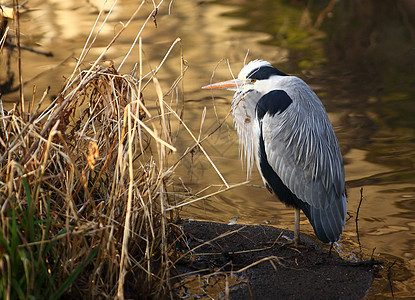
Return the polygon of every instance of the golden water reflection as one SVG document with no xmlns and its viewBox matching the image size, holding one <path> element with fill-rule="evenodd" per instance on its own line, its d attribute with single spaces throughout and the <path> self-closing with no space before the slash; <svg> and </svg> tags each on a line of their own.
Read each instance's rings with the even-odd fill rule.
<svg viewBox="0 0 415 300">
<path fill-rule="evenodd" d="M 348 208 L 351 218 L 346 225 L 343 242 L 351 250 L 358 251 L 354 217 L 360 200 L 360 188 L 364 188 L 359 217 L 359 235 L 367 259 L 373 250 L 390 265 L 396 258 L 400 270 L 406 270 L 406 275 L 394 282 L 395 296 L 408 297 L 415 292 L 415 168 L 414 76 L 407 71 L 415 60 L 413 48 L 413 16 L 407 8 L 404 16 L 398 14 L 388 15 L 386 3 L 378 7 L 385 8 L 372 14 L 377 2 L 369 1 L 356 8 L 343 4 L 336 5 L 324 15 L 320 26 L 315 26 L 320 14 L 332 1 L 270 1 L 199 1 L 183 0 L 172 2 L 169 16 L 169 4 L 164 5 L 157 15 L 157 28 L 151 23 L 143 33 L 143 47 L 148 64 L 146 72 L 158 64 L 176 38 L 181 37 L 184 57 L 190 66 L 184 80 L 185 111 L 183 120 L 198 135 L 203 107 L 207 109 L 202 136 L 213 131 L 228 114 L 232 93 L 224 91 L 215 92 L 213 101 L 211 92 L 199 90 L 201 86 L 208 84 L 214 71 L 214 81 L 228 79 L 232 76 L 225 62 L 217 64 L 222 58 L 229 58 L 234 76 L 239 72 L 249 48 L 249 59 L 262 58 L 270 61 L 284 71 L 300 76 L 312 86 L 324 102 L 339 139 L 344 157 L 348 190 Z M 100 1 L 50 1 L 31 0 L 28 5 L 32 9 L 22 15 L 21 23 L 23 36 L 22 43 L 41 50 L 54 52 L 52 58 L 24 51 L 22 55 L 26 100 L 31 98 L 32 85 L 37 84 L 38 94 L 51 85 L 51 96 L 56 95 L 74 67 L 99 11 Z M 288 229 L 293 227 L 293 211 L 285 207 L 263 188 L 259 174 L 255 169 L 248 184 L 184 208 L 182 216 L 215 221 L 226 222 L 236 217 L 237 222 L 251 224 L 266 223 Z M 220 129 L 202 144 L 229 184 L 246 181 L 246 171 L 241 167 L 236 134 L 230 117 Z M 183 160 L 177 171 L 177 177 L 194 193 L 210 185 L 209 191 L 215 191 L 224 184 L 199 150 Z M 105 48 L 120 26 L 120 22 L 126 22 L 137 5 L 137 1 L 125 0 L 119 2 L 90 52 L 88 61 L 93 61 Z M 180 51 L 176 47 L 158 75 L 165 92 L 180 73 Z M 105 56 L 119 65 L 135 37 L 136 30 L 127 30 Z M 374 20 L 375 31 L 369 32 L 372 44 L 363 46 L 353 39 L 353 34 L 365 39 L 367 12 Z M 182 130 L 176 142 L 179 155 L 192 145 L 194 141 Z M 399 57 L 394 56 L 394 49 L 378 36 L 387 35 L 393 29 L 402 35 L 390 39 L 399 47 Z M 121 71 L 127 74 L 138 60 L 138 52 L 135 48 Z M 383 283 L 373 291 L 373 295 L 391 296 L 388 283 Z M 17 92 L 3 95 L 2 100 L 11 103 L 18 98 Z M 140 27 L 148 13 L 142 13 L 133 21 L 133 26 Z M 144 91 L 144 97 L 149 105 L 156 99 L 149 91 Z M 312 229 L 303 216 L 303 232 L 312 234 Z M 383 29 L 376 20 L 381 17 L 389 27 Z M 153 7 L 151 2 L 146 2 L 143 9 L 149 13 Z M 351 19 L 356 27 L 347 27 Z"/>
</svg>

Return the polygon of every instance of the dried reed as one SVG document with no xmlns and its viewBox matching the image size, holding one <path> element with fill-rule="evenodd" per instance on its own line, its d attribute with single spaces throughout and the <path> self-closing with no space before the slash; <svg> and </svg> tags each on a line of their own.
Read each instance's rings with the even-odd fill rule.
<svg viewBox="0 0 415 300">
<path fill-rule="evenodd" d="M 45 109 L 39 110 L 44 104 L 48 91 L 44 93 L 35 109 L 35 87 L 29 107 L 20 97 L 19 106 L 5 112 L 0 98 L 0 271 L 0 297 L 5 299 L 34 297 L 56 299 L 62 296 L 89 298 L 173 298 L 172 279 L 170 275 L 179 254 L 174 253 L 174 241 L 180 239 L 181 231 L 174 224 L 178 217 L 178 211 L 184 206 L 241 185 L 229 185 L 202 146 L 202 142 L 215 131 L 203 137 L 195 135 L 182 120 L 183 100 L 177 95 L 174 103 L 166 103 L 165 97 L 175 92 L 181 82 L 188 65 L 180 54 L 180 73 L 165 95 L 156 76 L 174 47 L 181 46 L 181 40 L 177 37 L 159 64 L 150 74 L 143 74 L 141 33 L 150 20 L 154 19 L 163 1 L 159 2 L 145 20 L 130 48 L 117 70 L 112 62 L 106 65 L 101 59 L 130 23 L 141 11 L 144 0 L 95 61 L 86 61 L 89 52 L 116 4 L 108 12 L 100 26 L 99 21 L 106 13 L 100 12 L 74 69 L 59 95 Z M 180 161 L 196 147 L 200 149 L 223 182 L 224 188 L 204 196 L 198 194 L 181 196 L 181 202 L 176 201 L 171 183 L 173 174 Z M 167 158 L 174 149 L 173 123 L 184 128 L 195 142 L 172 164 Z M 121 74 L 120 69 L 134 47 L 138 47 L 139 57 L 134 75 Z M 155 109 L 146 108 L 142 95 L 143 89 L 152 89 L 157 96 Z M 201 122 L 202 128 L 205 115 L 204 110 Z M 88 62 L 91 67 L 82 70 Z"/>
<path fill-rule="evenodd" d="M 169 227 L 165 209 L 171 199 L 166 196 L 166 186 L 170 178 L 162 163 L 168 149 L 175 148 L 160 138 L 166 126 L 153 122 L 153 129 L 144 124 L 144 116 L 152 117 L 144 106 L 136 80 L 132 76 L 118 74 L 112 65 L 106 68 L 98 65 L 92 70 L 82 73 L 73 81 L 73 88 L 62 94 L 42 112 L 36 110 L 27 118 L 16 110 L 0 112 L 0 150 L 1 240 L 3 258 L 0 266 L 4 275 L 1 283 L 6 298 L 16 295 L 27 297 L 31 295 L 57 298 L 64 293 L 82 296 L 124 297 L 124 290 L 133 290 L 145 296 L 167 294 L 168 272 L 160 266 L 168 263 L 166 233 Z M 159 158 L 154 158 L 150 148 L 158 148 Z M 124 280 L 130 274 L 129 281 Z M 155 87 L 160 88 L 155 80 Z"/>
<path fill-rule="evenodd" d="M 129 23 L 127 22 L 89 69 L 80 71 L 96 37 L 91 34 L 74 71 L 62 91 L 48 107 L 40 111 L 46 92 L 35 110 L 32 104 L 28 112 L 23 104 L 7 112 L 0 104 L 0 223 L 0 297 L 6 299 L 36 297 L 56 299 L 63 295 L 93 298 L 98 297 L 163 297 L 172 293 L 169 278 L 171 263 L 169 256 L 168 234 L 175 228 L 170 225 L 175 219 L 174 200 L 167 190 L 171 175 L 166 156 L 176 148 L 171 144 L 171 127 L 166 116 L 166 106 L 160 84 L 155 76 L 161 65 L 151 75 L 152 87 L 157 93 L 157 113 L 153 116 L 145 106 L 141 92 L 144 87 L 140 55 L 138 78 L 120 74 L 113 65 L 103 66 L 101 59 Z M 141 32 L 163 2 L 159 2 L 145 22 L 132 46 L 139 41 Z M 182 59 L 180 63 L 182 72 L 172 88 L 179 84 L 186 67 Z M 130 20 L 140 12 L 143 1 Z M 176 40 L 173 45 L 180 44 L 180 40 Z"/>
</svg>

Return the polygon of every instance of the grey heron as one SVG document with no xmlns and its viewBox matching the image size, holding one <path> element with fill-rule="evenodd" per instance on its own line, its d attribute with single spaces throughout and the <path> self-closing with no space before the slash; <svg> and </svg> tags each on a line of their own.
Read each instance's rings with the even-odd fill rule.
<svg viewBox="0 0 415 300">
<path fill-rule="evenodd" d="M 241 158 L 245 157 L 249 174 L 255 161 L 266 187 L 277 195 L 280 201 L 295 208 L 294 242 L 297 246 L 300 240 L 299 223 L 301 209 L 309 220 L 317 237 L 324 243 L 337 241 L 341 236 L 346 219 L 347 207 L 345 188 L 345 175 L 341 151 L 333 128 L 323 104 L 313 90 L 301 79 L 295 76 L 290 76 L 271 66 L 269 62 L 255 59 L 243 67 L 236 79 L 205 86 L 202 89 L 226 89 L 235 91 L 232 103 L 232 113 L 240 144 Z"/>
</svg>

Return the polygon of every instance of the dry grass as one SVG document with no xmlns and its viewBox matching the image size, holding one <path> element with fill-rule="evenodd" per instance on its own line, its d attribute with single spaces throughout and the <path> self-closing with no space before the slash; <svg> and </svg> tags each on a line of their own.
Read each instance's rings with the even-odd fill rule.
<svg viewBox="0 0 415 300">
<path fill-rule="evenodd" d="M 0 241 L 0 297 L 4 299 L 25 298 L 29 297 L 55 299 L 65 296 L 87 298 L 173 298 L 173 285 L 180 278 L 173 271 L 179 257 L 184 255 L 174 249 L 175 241 L 181 238 L 182 232 L 175 224 L 182 207 L 244 184 L 229 185 L 203 147 L 201 143 L 217 130 L 203 137 L 195 135 L 181 119 L 184 103 L 183 96 L 178 93 L 187 65 L 181 54 L 177 62 L 180 73 L 168 91 L 163 93 L 157 75 L 173 49 L 181 46 L 181 40 L 177 37 L 157 67 L 148 74 L 143 74 L 142 47 L 141 35 L 147 24 L 152 26 L 163 0 L 148 14 L 120 65 L 102 61 L 104 56 L 135 17 L 141 13 L 144 0 L 95 60 L 86 60 L 110 12 L 100 12 L 73 71 L 59 95 L 45 108 L 48 90 L 39 99 L 34 92 L 29 105 L 21 89 L 19 103 L 10 111 L 5 110 L 0 99 Z M 174 171 L 186 155 L 191 154 L 195 148 L 199 148 L 223 182 L 219 190 L 203 195 L 207 188 L 196 194 L 182 193 L 177 201 L 173 181 Z M 174 140 L 179 128 L 193 139 L 194 144 L 190 146 L 172 162 L 171 153 L 175 151 Z M 138 50 L 139 58 L 132 74 L 121 74 L 120 70 L 134 48 Z M 157 98 L 148 100 L 156 105 L 150 109 L 144 104 L 143 93 L 148 90 Z M 10 28 L 6 28 L 0 42 L 1 47 Z M 202 115 L 201 126 L 204 122 L 205 110 Z"/>
<path fill-rule="evenodd" d="M 120 74 L 112 63 L 104 63 L 100 60 L 134 17 L 140 13 L 141 5 L 88 70 L 80 71 L 95 39 L 92 31 L 73 73 L 56 99 L 46 109 L 38 110 L 47 95 L 47 90 L 35 109 L 33 102 L 27 110 L 22 102 L 8 113 L 0 106 L 0 269 L 0 294 L 3 299 L 36 297 L 56 299 L 63 295 L 87 298 L 106 297 L 163 297 L 172 293 L 169 277 L 172 264 L 168 239 L 175 237 L 177 212 L 174 199 L 169 192 L 172 172 L 175 167 L 167 165 L 167 157 L 173 150 L 171 116 L 177 118 L 176 124 L 180 124 L 181 111 L 173 111 L 164 100 L 164 96 L 156 75 L 171 49 L 155 71 L 143 76 L 141 56 L 135 76 Z M 141 92 L 145 87 L 157 93 L 157 106 L 153 116 L 145 106 Z M 132 45 L 141 51 L 141 32 L 160 6 L 162 1 L 147 18 Z M 185 61 L 178 62 L 182 71 L 170 90 L 174 90 L 179 85 L 186 68 Z M 181 45 L 178 38 L 171 47 Z"/>
<path fill-rule="evenodd" d="M 143 104 L 136 80 L 132 77 L 118 74 L 112 65 L 106 68 L 97 65 L 90 71 L 81 73 L 74 81 L 73 88 L 68 89 L 66 94 L 62 94 L 45 110 L 21 115 L 16 108 L 9 112 L 1 111 L 0 127 L 1 171 L 0 183 L 1 203 L 1 230 L 3 258 L 1 268 L 8 278 L 4 277 L 1 283 L 7 298 L 13 289 L 19 294 L 39 296 L 49 288 L 50 296 L 60 296 L 61 292 L 82 296 L 123 296 L 125 288 L 137 290 L 144 295 L 166 295 L 169 281 L 167 233 L 174 218 L 173 214 L 167 215 L 165 209 L 172 204 L 167 194 L 170 172 L 166 172 L 165 157 L 174 147 L 162 139 L 164 125 L 161 116 L 152 117 Z M 42 270 L 45 277 L 40 284 L 37 277 Z M 144 117 L 151 120 L 153 127 L 144 123 Z M 127 284 L 125 280 L 127 274 L 131 274 Z M 15 278 L 20 283 L 12 283 Z"/>
</svg>

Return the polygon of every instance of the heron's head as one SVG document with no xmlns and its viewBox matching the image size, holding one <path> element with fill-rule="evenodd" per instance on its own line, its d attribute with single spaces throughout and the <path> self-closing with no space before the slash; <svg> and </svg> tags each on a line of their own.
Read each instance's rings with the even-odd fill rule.
<svg viewBox="0 0 415 300">
<path fill-rule="evenodd" d="M 238 75 L 238 78 L 205 86 L 201 89 L 225 89 L 234 91 L 243 90 L 256 90 L 260 92 L 266 92 L 272 89 L 273 79 L 274 81 L 276 76 L 287 76 L 286 74 L 271 66 L 269 62 L 261 60 L 255 60 L 250 62 L 242 68 Z"/>
</svg>

